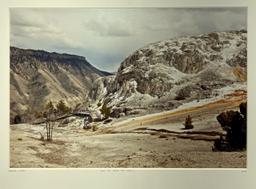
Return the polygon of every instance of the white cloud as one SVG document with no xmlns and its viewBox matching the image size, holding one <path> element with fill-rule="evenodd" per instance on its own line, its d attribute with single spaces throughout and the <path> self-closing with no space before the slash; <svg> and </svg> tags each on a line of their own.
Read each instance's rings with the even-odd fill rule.
<svg viewBox="0 0 256 189">
<path fill-rule="evenodd" d="M 246 28 L 246 8 L 220 8 L 188 9 L 156 8 L 116 9 L 73 8 L 67 9 L 46 9 L 11 8 L 11 45 L 27 48 L 44 49 L 44 50 L 62 52 L 83 55 L 95 65 L 99 68 L 110 70 L 116 69 L 118 64 L 127 56 L 137 49 L 150 43 L 157 41 L 184 35 L 191 35 L 213 31 L 220 31 Z"/>
<path fill-rule="evenodd" d="M 131 26 L 127 24 L 128 23 L 123 20 L 109 20 L 105 18 L 106 19 L 102 18 L 98 19 L 93 19 L 84 22 L 85 28 L 85 29 L 90 31 L 94 33 L 94 34 L 98 34 L 100 36 L 107 37 L 105 36 L 116 37 L 121 37 L 132 36 L 136 34 L 136 32 L 134 31 L 132 31 Z"/>
<path fill-rule="evenodd" d="M 80 43 L 75 41 L 69 36 L 64 32 L 64 30 L 56 26 L 53 20 L 48 19 L 39 14 L 35 11 L 33 9 L 29 11 L 23 12 L 23 9 L 11 9 L 11 42 L 15 45 L 16 43 L 21 44 L 23 40 L 25 46 L 29 45 L 29 42 L 39 44 L 48 42 L 49 47 L 50 45 L 67 46 L 73 48 L 80 47 Z"/>
</svg>

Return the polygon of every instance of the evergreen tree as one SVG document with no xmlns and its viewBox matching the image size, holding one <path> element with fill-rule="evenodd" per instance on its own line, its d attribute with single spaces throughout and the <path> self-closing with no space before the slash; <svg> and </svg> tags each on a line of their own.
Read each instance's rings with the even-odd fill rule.
<svg viewBox="0 0 256 189">
<path fill-rule="evenodd" d="M 71 109 L 67 106 L 66 105 L 64 101 L 62 100 L 60 100 L 56 106 L 57 110 L 57 112 L 64 114 L 69 112 Z"/>
<path fill-rule="evenodd" d="M 112 110 L 108 107 L 107 106 L 105 102 L 100 110 L 102 114 L 103 114 L 105 118 L 109 118 L 111 111 Z"/>
</svg>

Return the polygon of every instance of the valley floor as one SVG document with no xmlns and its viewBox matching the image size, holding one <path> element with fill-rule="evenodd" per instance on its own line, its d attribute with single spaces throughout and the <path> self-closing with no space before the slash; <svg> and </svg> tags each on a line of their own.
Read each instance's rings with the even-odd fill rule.
<svg viewBox="0 0 256 189">
<path fill-rule="evenodd" d="M 223 132 L 216 119 L 216 115 L 223 111 L 230 109 L 237 109 L 239 104 L 246 99 L 246 94 L 242 92 L 238 92 L 228 96 L 224 99 L 199 106 L 195 106 L 180 110 L 176 110 L 139 117 L 131 118 L 121 121 L 117 119 L 108 124 L 98 125 L 98 131 L 84 130 L 80 127 L 69 126 L 65 127 L 57 127 L 54 131 L 53 142 L 40 141 L 39 132 L 44 132 L 43 126 L 26 124 L 11 125 L 10 134 L 10 167 L 13 168 L 111 168 L 246 168 L 246 151 L 238 152 L 213 152 L 212 149 L 214 139 L 218 138 L 219 134 Z M 193 120 L 194 128 L 188 132 L 182 129 L 184 120 L 187 115 L 191 115 Z"/>
</svg>

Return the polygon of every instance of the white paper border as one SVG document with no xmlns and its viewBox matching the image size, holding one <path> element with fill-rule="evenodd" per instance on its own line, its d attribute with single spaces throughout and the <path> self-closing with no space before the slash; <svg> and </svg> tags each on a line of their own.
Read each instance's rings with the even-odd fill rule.
<svg viewBox="0 0 256 189">
<path fill-rule="evenodd" d="M 22 0 L 0 0 L 0 37 L 1 35 L 0 45 L 1 75 L 0 73 L 1 88 L 0 97 L 1 101 L 0 134 L 0 189 L 24 188 L 28 189 L 55 188 L 59 188 L 63 189 L 70 188 L 143 188 L 226 188 L 238 189 L 245 188 L 255 188 L 256 185 L 254 181 L 256 170 L 255 162 L 256 158 L 255 147 L 256 121 L 255 111 L 256 107 L 256 85 L 252 82 L 256 80 L 256 57 L 255 59 L 256 49 L 255 39 L 256 29 L 254 23 L 256 19 L 256 8 L 254 0 L 227 0 L 223 1 L 217 0 L 186 0 L 176 1 L 160 0 L 156 1 L 150 0 L 118 0 L 97 0 L 91 1 L 73 0 L 40 0 L 36 1 Z M 141 168 L 137 169 L 121 169 L 117 168 L 111 169 L 75 169 L 71 168 L 63 169 L 9 169 L 9 8 L 20 7 L 102 7 L 106 8 L 139 7 L 226 7 L 248 7 L 248 139 L 247 162 L 247 169 L 195 169 L 169 168 L 165 169 L 159 168 L 145 169 Z"/>
</svg>

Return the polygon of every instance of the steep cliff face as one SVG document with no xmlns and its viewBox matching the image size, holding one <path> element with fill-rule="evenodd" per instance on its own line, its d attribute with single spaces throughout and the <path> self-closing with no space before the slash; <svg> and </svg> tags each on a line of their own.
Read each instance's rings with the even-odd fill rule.
<svg viewBox="0 0 256 189">
<path fill-rule="evenodd" d="M 243 30 L 239 31 L 217 32 L 195 36 L 182 37 L 153 43 L 136 51 L 125 59 L 122 63 L 111 86 L 109 87 L 106 99 L 110 106 L 116 106 L 119 104 L 143 106 L 151 107 L 160 103 L 160 107 L 167 106 L 170 108 L 177 105 L 183 100 L 203 99 L 218 95 L 216 90 L 224 87 L 246 82 L 247 54 L 247 32 Z"/>
<path fill-rule="evenodd" d="M 57 101 L 61 99 L 67 102 L 69 106 L 74 106 L 79 103 L 83 102 L 83 101 L 93 86 L 93 82 L 102 76 L 109 75 L 109 73 L 100 71 L 88 63 L 84 57 L 66 54 L 48 53 L 50 52 L 35 50 L 28 50 L 11 47 L 10 52 L 10 101 L 11 117 L 17 114 L 38 111 L 43 107 L 48 100 Z"/>
</svg>

